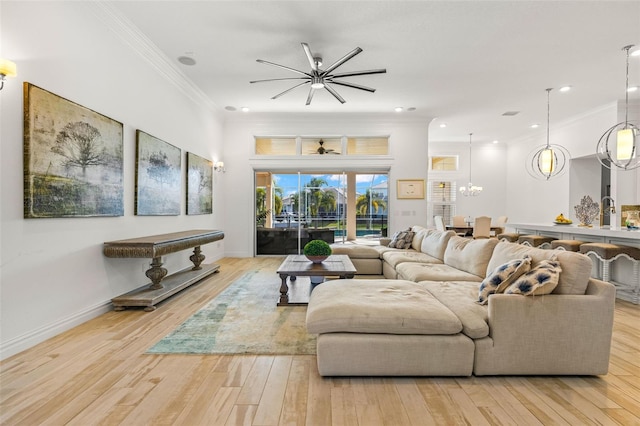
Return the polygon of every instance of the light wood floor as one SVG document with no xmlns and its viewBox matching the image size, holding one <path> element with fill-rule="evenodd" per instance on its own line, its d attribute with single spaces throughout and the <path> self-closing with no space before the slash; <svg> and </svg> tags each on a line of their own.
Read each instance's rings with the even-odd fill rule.
<svg viewBox="0 0 640 426">
<path fill-rule="evenodd" d="M 281 424 L 336 425 L 370 425 L 489 424 L 527 425 L 640 424 L 640 308 L 627 302 L 617 302 L 610 372 L 601 377 L 371 378 L 323 379 L 318 375 L 314 356 L 245 356 L 145 355 L 145 350 L 177 326 L 238 277 L 259 265 L 274 269 L 273 285 L 275 302 L 280 280 L 275 273 L 281 258 L 222 259 L 221 272 L 164 302 L 153 314 L 138 310 L 110 312 L 0 363 L 0 425 L 70 424 L 139 425 L 277 425 Z"/>
</svg>

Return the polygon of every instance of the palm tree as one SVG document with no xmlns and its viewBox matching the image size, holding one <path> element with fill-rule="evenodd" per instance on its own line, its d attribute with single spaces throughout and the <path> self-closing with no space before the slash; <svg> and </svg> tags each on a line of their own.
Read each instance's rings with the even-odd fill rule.
<svg viewBox="0 0 640 426">
<path fill-rule="evenodd" d="M 379 193 L 373 192 L 372 194 L 371 188 L 367 189 L 365 194 L 359 196 L 356 202 L 356 209 L 358 213 L 363 216 L 366 216 L 387 208 L 386 202 L 382 199 Z M 371 227 L 371 223 L 369 221 L 369 228 Z M 371 213 L 369 210 L 371 207 Z"/>
</svg>

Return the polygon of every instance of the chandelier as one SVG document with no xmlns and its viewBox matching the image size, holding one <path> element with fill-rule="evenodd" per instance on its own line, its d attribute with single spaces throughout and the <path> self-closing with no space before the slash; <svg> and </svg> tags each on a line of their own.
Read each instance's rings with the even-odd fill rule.
<svg viewBox="0 0 640 426">
<path fill-rule="evenodd" d="M 625 103 L 625 121 L 617 124 L 608 129 L 601 137 L 597 145 L 597 157 L 601 164 L 610 169 L 614 166 L 624 170 L 629 170 L 634 169 L 640 166 L 640 159 L 638 143 L 638 127 L 628 122 L 629 73 L 629 51 L 635 45 L 629 45 L 622 48 L 626 53 L 626 80 Z M 615 133 L 615 141 L 612 139 Z"/>
<path fill-rule="evenodd" d="M 483 189 L 483 187 L 473 185 L 471 181 L 471 165 L 472 161 L 471 156 L 471 144 L 472 132 L 469 135 L 469 182 L 467 186 L 460 187 L 460 191 L 463 196 L 478 196 Z"/>
<path fill-rule="evenodd" d="M 553 89 L 548 87 L 547 92 L 547 122 L 546 145 L 536 148 L 527 156 L 526 167 L 529 174 L 536 179 L 548 180 L 553 177 L 561 175 L 564 172 L 567 160 L 570 156 L 567 149 L 560 145 L 550 144 L 550 93 Z"/>
</svg>

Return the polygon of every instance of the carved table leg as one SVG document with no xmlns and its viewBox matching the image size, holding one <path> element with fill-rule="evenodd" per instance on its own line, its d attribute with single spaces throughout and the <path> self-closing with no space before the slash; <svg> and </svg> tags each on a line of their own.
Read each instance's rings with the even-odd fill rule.
<svg viewBox="0 0 640 426">
<path fill-rule="evenodd" d="M 287 274 L 279 274 L 281 281 L 280 294 L 280 298 L 278 302 L 278 306 L 287 305 L 289 301 L 288 296 Z"/>
<path fill-rule="evenodd" d="M 162 268 L 163 263 L 161 257 L 154 257 L 150 265 L 152 267 L 146 271 L 145 274 L 152 282 L 151 289 L 159 289 L 164 287 L 161 283 L 162 279 L 167 275 L 168 271 L 166 268 Z"/>
<path fill-rule="evenodd" d="M 194 270 L 198 270 L 202 269 L 201 264 L 204 261 L 205 257 L 202 253 L 201 255 L 201 250 L 200 246 L 196 246 L 193 253 L 189 258 L 193 263 L 195 266 L 191 269 Z"/>
</svg>

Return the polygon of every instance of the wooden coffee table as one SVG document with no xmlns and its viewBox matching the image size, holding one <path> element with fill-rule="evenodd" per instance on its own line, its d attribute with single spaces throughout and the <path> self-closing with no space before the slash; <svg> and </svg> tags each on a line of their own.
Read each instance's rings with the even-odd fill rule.
<svg viewBox="0 0 640 426">
<path fill-rule="evenodd" d="M 298 276 L 308 277 L 315 276 L 337 276 L 341 278 L 353 278 L 357 271 L 353 264 L 347 255 L 331 255 L 326 260 L 321 263 L 315 264 L 310 261 L 303 255 L 289 255 L 280 266 L 277 271 L 281 279 L 280 297 L 276 306 L 304 305 L 308 304 L 308 297 L 311 289 L 302 300 L 289 301 L 289 288 L 287 282 L 287 276 L 291 282 L 296 280 Z"/>
</svg>

